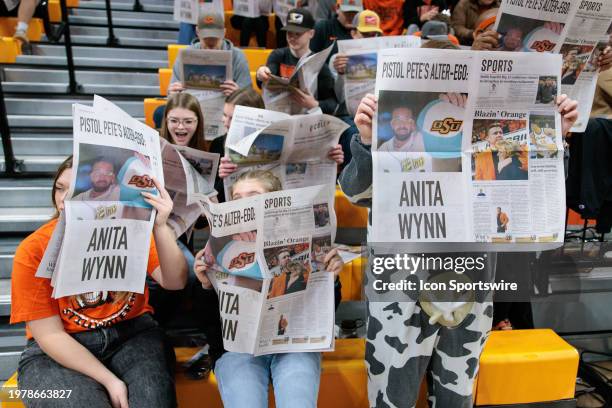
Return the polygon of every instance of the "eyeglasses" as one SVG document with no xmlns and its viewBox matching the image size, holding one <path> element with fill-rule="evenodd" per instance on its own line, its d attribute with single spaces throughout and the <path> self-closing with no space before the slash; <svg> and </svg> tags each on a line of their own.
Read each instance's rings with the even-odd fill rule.
<svg viewBox="0 0 612 408">
<path fill-rule="evenodd" d="M 114 176 L 114 172 L 112 171 L 95 170 L 97 171 L 91 171 L 91 175 L 98 176 L 102 176 L 109 177 Z"/>
<path fill-rule="evenodd" d="M 167 120 L 168 124 L 174 126 L 178 126 L 181 124 L 185 127 L 192 127 L 196 125 L 199 119 L 195 118 L 190 118 L 182 119 L 170 117 Z"/>
</svg>

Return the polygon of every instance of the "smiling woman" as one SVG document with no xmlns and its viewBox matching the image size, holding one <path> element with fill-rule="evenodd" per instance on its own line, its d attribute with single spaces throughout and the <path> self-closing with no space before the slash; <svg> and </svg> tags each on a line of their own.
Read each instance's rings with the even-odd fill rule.
<svg viewBox="0 0 612 408">
<path fill-rule="evenodd" d="M 172 143 L 178 145 L 191 147 L 202 151 L 206 150 L 204 146 L 204 120 L 200 105 L 198 101 L 193 95 L 186 93 L 174 93 L 169 97 L 164 114 L 160 136 Z"/>
</svg>

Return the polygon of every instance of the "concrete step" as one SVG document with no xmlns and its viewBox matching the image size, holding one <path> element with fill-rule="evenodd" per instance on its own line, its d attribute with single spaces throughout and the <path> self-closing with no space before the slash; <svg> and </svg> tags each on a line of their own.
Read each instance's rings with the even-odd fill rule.
<svg viewBox="0 0 612 408">
<path fill-rule="evenodd" d="M 174 30 L 164 30 L 156 29 L 153 27 L 144 29 L 142 28 L 135 29 L 125 28 L 118 28 L 114 29 L 114 34 L 120 38 L 124 37 L 138 39 L 155 39 L 176 41 L 178 37 L 178 31 Z M 108 28 L 106 27 L 71 25 L 70 30 L 72 36 L 102 36 L 106 37 L 108 33 Z"/>
<path fill-rule="evenodd" d="M 43 134 L 24 134 L 13 132 L 11 138 L 14 154 L 19 156 L 28 155 L 49 155 L 66 156 L 72 153 L 72 135 L 51 134 L 51 135 Z M 3 152 L 1 145 L 0 152 Z"/>
<path fill-rule="evenodd" d="M 94 71 L 76 71 L 76 80 L 82 87 L 82 93 L 90 94 L 159 96 L 159 79 L 157 74 L 135 72 L 131 73 Z M 4 80 L 2 84 L 4 91 L 8 93 L 65 93 L 68 89 L 68 72 L 61 70 L 42 70 L 6 67 L 4 71 Z"/>
<path fill-rule="evenodd" d="M 168 3 L 163 4 L 145 3 L 141 2 L 142 7 L 145 12 L 152 12 L 173 13 L 173 5 Z M 81 1 L 79 4 L 79 9 L 93 8 L 94 9 L 105 9 L 106 5 L 104 1 Z M 123 2 L 111 1 L 111 10 L 128 11 L 133 11 L 133 2 Z"/>
<path fill-rule="evenodd" d="M 148 5 L 158 5 L 173 6 L 173 0 L 140 0 L 141 5 L 145 6 Z M 134 5 L 134 0 L 111 0 L 111 7 L 129 5 L 130 7 Z M 104 0 L 81 0 L 79 3 L 79 7 L 83 7 L 84 5 L 88 5 L 92 3 L 96 4 L 99 3 L 105 4 Z"/>
<path fill-rule="evenodd" d="M 0 348 L 0 380 L 6 381 L 12 374 L 16 371 L 20 357 L 24 347 L 15 346 L 17 347 L 6 347 Z"/>
<path fill-rule="evenodd" d="M 4 238 L 0 238 L 0 279 L 10 279 L 14 254 L 18 245 L 21 242 L 22 238 L 2 237 Z M 0 336 L 2 332 L 0 329 Z"/>
<path fill-rule="evenodd" d="M 113 27 L 152 27 L 158 29 L 162 28 L 173 29 L 178 29 L 179 23 L 172 19 L 172 14 L 158 13 L 135 12 L 121 11 L 113 11 L 112 15 Z M 71 24 L 82 24 L 104 26 L 108 25 L 108 22 L 105 10 L 98 10 L 78 8 L 73 10 L 73 14 L 68 17 Z"/>
<path fill-rule="evenodd" d="M 73 46 L 73 53 L 75 67 L 122 68 L 157 69 L 167 66 L 167 52 L 162 50 L 129 49 L 121 48 L 99 47 Z M 21 55 L 17 57 L 16 63 L 20 64 L 24 64 L 62 66 L 67 64 L 65 54 L 65 47 L 61 45 L 38 44 L 33 46 L 33 55 Z"/>
<path fill-rule="evenodd" d="M 55 115 L 56 116 L 66 116 L 71 118 L 72 112 L 72 105 L 75 103 L 81 103 L 90 106 L 92 102 L 91 98 L 85 99 L 78 99 L 74 98 L 66 99 L 41 99 L 27 98 L 7 97 L 5 100 L 9 118 L 14 115 L 19 115 L 35 117 Z M 142 117 L 144 114 L 143 101 L 138 100 L 136 101 L 113 100 L 114 103 L 133 117 Z"/>
<path fill-rule="evenodd" d="M 0 279 L 0 316 L 6 316 L 10 314 L 10 309 L 11 301 L 10 297 L 11 291 L 11 279 Z"/>
<path fill-rule="evenodd" d="M 3 198 L 0 202 L 0 207 L 4 213 L 5 208 L 26 206 L 31 207 L 48 207 L 52 206 L 51 197 L 52 180 L 48 178 L 37 178 L 35 179 L 0 179 L 0 194 Z"/>
<path fill-rule="evenodd" d="M 61 163 L 65 160 L 68 155 L 15 155 L 16 159 L 22 161 L 20 171 L 25 173 L 30 172 L 40 173 L 38 172 L 53 174 Z M 4 156 L 0 157 L 0 171 L 4 171 L 5 167 Z M 4 214 L 0 214 L 1 217 Z"/>
<path fill-rule="evenodd" d="M 167 48 L 168 45 L 173 44 L 177 42 L 178 33 L 173 33 L 173 39 L 135 38 L 118 36 L 116 33 L 115 36 L 119 41 L 120 45 L 125 46 L 147 48 Z M 73 44 L 82 45 L 107 45 L 107 34 L 98 36 L 82 35 L 74 35 L 70 37 Z M 47 41 L 47 37 L 44 37 L 43 41 Z"/>
<path fill-rule="evenodd" d="M 0 232 L 11 233 L 27 233 L 35 230 L 48 221 L 49 221 L 54 212 L 53 207 L 14 207 L 12 208 L 3 208 L 0 214 Z"/>
</svg>

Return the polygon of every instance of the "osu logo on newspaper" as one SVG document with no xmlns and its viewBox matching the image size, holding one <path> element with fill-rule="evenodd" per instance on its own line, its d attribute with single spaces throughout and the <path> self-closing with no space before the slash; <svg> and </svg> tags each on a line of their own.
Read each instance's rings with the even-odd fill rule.
<svg viewBox="0 0 612 408">
<path fill-rule="evenodd" d="M 133 185 L 134 185 L 139 188 L 152 188 L 155 186 L 151 177 L 147 175 L 133 175 L 130 179 L 128 183 L 128 184 Z"/>
<path fill-rule="evenodd" d="M 531 46 L 532 49 L 538 52 L 543 52 L 552 51 L 556 44 L 548 40 L 539 40 L 534 42 Z"/>
<path fill-rule="evenodd" d="M 228 269 L 239 269 L 243 268 L 247 265 L 253 263 L 255 260 L 255 253 L 253 252 L 249 253 L 245 252 L 243 252 L 238 255 L 232 259 L 228 267 Z"/>
<path fill-rule="evenodd" d="M 451 132 L 458 132 L 462 125 L 462 120 L 457 120 L 451 117 L 447 117 L 446 119 L 433 121 L 432 125 L 430 130 L 433 132 L 437 132 L 443 135 L 445 135 Z"/>
</svg>

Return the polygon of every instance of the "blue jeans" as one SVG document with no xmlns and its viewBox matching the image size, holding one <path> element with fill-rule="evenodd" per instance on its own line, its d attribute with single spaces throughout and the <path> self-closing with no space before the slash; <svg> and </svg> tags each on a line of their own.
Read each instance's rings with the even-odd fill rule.
<svg viewBox="0 0 612 408">
<path fill-rule="evenodd" d="M 193 40 L 196 36 L 195 25 L 187 23 L 181 22 L 179 26 L 179 30 L 178 43 L 185 45 L 190 45 Z"/>
<path fill-rule="evenodd" d="M 225 408 L 241 408 L 245 407 L 260 408 L 268 408 L 268 390 L 271 377 L 274 390 L 276 408 L 316 408 L 321 369 L 321 353 L 283 353 L 260 356 L 256 357 L 245 353 L 226 352 L 217 361 L 215 365 L 215 373 L 223 403 Z"/>
<path fill-rule="evenodd" d="M 164 334 L 150 314 L 145 314 L 135 318 L 118 323 L 113 326 L 72 334 L 73 338 L 86 348 L 120 379 L 125 383 L 128 389 L 128 403 L 131 408 L 168 407 L 176 407 L 176 399 L 174 377 L 174 367 L 175 361 L 173 348 L 167 346 Z M 69 399 L 22 399 L 26 407 L 110 408 L 111 404 L 106 389 L 92 378 L 61 365 L 47 355 L 39 346 L 35 340 L 30 339 L 22 355 L 18 367 L 18 385 L 21 390 L 72 390 Z"/>
</svg>

